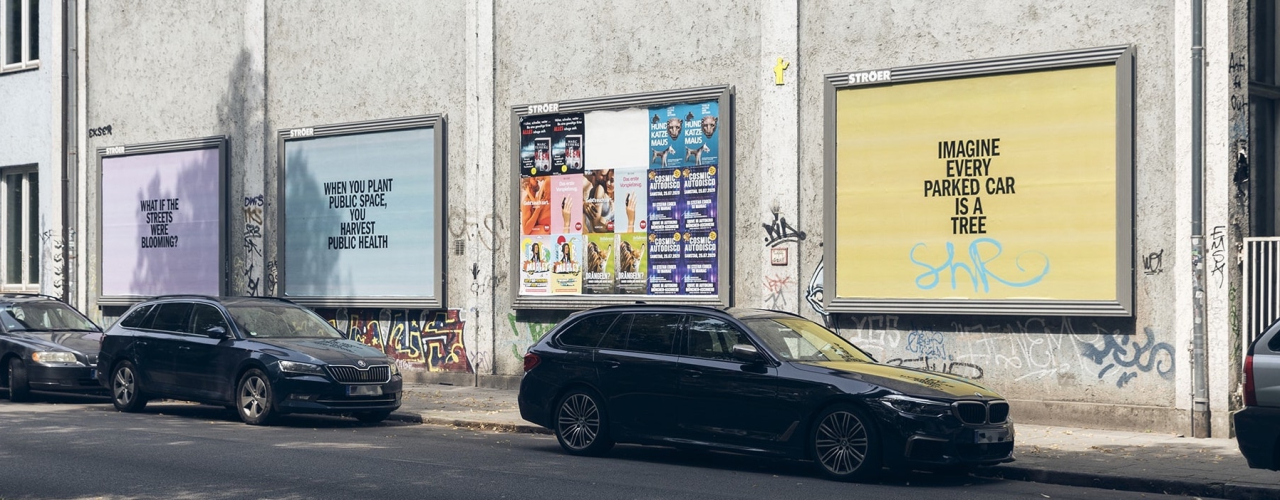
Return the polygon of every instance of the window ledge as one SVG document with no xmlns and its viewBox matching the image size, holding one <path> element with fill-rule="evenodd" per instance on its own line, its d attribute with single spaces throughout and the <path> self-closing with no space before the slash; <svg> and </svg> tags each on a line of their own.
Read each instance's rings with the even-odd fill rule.
<svg viewBox="0 0 1280 500">
<path fill-rule="evenodd" d="M 0 75 L 5 75 L 13 73 L 17 73 L 39 69 L 40 67 L 40 60 L 30 61 L 23 63 L 14 64 L 0 67 Z"/>
</svg>

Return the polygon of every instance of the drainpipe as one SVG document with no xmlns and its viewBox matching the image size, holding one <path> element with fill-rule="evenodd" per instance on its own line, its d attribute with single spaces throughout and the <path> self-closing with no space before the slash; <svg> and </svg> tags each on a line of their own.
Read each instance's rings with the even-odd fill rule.
<svg viewBox="0 0 1280 500">
<path fill-rule="evenodd" d="M 1192 240 L 1193 286 L 1193 348 L 1192 352 L 1193 398 L 1191 419 L 1192 435 L 1197 438 L 1206 438 L 1210 436 L 1210 412 L 1209 408 L 1205 313 L 1206 308 L 1205 253 L 1203 222 L 1203 144 L 1204 140 L 1203 77 L 1203 0 L 1192 0 L 1192 72 L 1191 76 L 1192 92 L 1191 126 L 1192 130 L 1191 151 Z"/>
<path fill-rule="evenodd" d="M 67 303 L 71 303 L 72 267 L 69 259 L 70 255 L 69 248 L 71 244 L 70 232 L 72 205 L 70 201 L 70 170 L 76 164 L 69 159 L 78 153 L 71 148 L 75 142 L 72 138 L 76 131 L 74 100 L 75 92 L 70 88 L 73 83 L 70 76 L 75 60 L 75 49 L 77 40 L 74 17 L 76 5 L 74 0 L 62 0 L 61 5 L 62 9 L 61 24 L 63 40 L 61 54 L 62 59 L 60 81 L 62 106 L 61 163 L 61 244 L 62 286 L 61 299 Z"/>
</svg>

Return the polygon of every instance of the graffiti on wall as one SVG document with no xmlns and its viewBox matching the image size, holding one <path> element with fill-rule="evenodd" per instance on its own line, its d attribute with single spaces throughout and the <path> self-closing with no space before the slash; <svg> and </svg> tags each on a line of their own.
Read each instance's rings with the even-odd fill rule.
<svg viewBox="0 0 1280 500">
<path fill-rule="evenodd" d="M 974 379 L 995 377 L 1015 381 L 1051 379 L 1063 384 L 1083 384 L 1083 380 L 1100 380 L 1123 389 L 1140 376 L 1152 376 L 1171 381 L 1175 372 L 1174 349 L 1169 343 L 1159 341 L 1161 334 L 1150 326 L 1134 334 L 1123 333 L 1124 327 L 1092 320 L 1081 329 L 1072 318 L 1051 319 L 1034 317 L 1009 321 L 969 322 L 938 319 L 935 324 L 912 326 L 899 323 L 905 320 L 896 315 L 842 315 L 835 318 L 836 330 L 840 335 L 887 364 L 924 369 Z"/>
<path fill-rule="evenodd" d="M 770 277 L 766 276 L 764 279 L 766 298 L 765 299 L 769 308 L 782 310 L 788 307 L 787 295 L 787 291 L 792 283 L 790 276 L 777 275 Z"/>
<path fill-rule="evenodd" d="M 242 235 L 243 241 L 243 248 L 247 264 L 242 272 L 242 276 L 245 281 L 245 294 L 251 296 L 259 296 L 264 291 L 261 287 L 263 276 L 263 270 L 256 265 L 263 255 L 263 210 L 265 203 L 263 194 L 251 197 L 245 196 L 242 209 L 245 223 Z"/>
<path fill-rule="evenodd" d="M 458 310 L 434 311 L 378 309 L 341 309 L 318 309 L 317 313 L 347 337 L 378 349 L 397 361 L 434 372 L 474 373 L 464 342 L 464 322 L 460 317 Z"/>
<path fill-rule="evenodd" d="M 1163 248 L 1158 252 L 1152 252 L 1142 258 L 1144 271 L 1144 274 L 1149 275 L 1155 275 L 1163 273 Z"/>
<path fill-rule="evenodd" d="M 51 270 L 52 279 L 49 285 L 51 289 L 48 293 L 56 296 L 60 296 L 66 283 L 64 274 L 65 270 L 63 254 L 64 241 L 51 230 L 46 230 L 41 235 L 42 261 L 52 263 Z"/>
<path fill-rule="evenodd" d="M 537 342 L 556 325 L 552 323 L 518 322 L 515 314 L 508 313 L 508 319 L 514 338 L 511 345 L 512 349 L 512 353 L 516 359 L 523 359 L 525 351 L 530 346 Z"/>
<path fill-rule="evenodd" d="M 831 327 L 831 321 L 823 302 L 824 263 L 820 260 L 805 291 L 804 296 L 806 301 L 813 309 L 817 313 L 822 317 L 826 326 Z"/>
<path fill-rule="evenodd" d="M 766 245 L 770 247 L 775 247 L 784 243 L 793 242 L 797 243 L 806 239 L 806 233 L 798 230 L 791 226 L 781 214 L 781 206 L 775 202 L 771 207 L 772 221 L 763 223 L 762 226 L 766 232 L 765 241 Z"/>
<path fill-rule="evenodd" d="M 1221 289 L 1224 283 L 1227 258 L 1226 251 L 1226 239 L 1225 226 L 1215 226 L 1212 230 L 1210 237 L 1210 270 L 1211 274 L 1214 278 L 1217 288 Z"/>
</svg>

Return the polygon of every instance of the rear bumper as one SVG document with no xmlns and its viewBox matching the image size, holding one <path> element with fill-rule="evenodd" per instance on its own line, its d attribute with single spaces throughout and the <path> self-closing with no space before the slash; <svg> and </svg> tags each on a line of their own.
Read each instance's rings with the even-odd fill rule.
<svg viewBox="0 0 1280 500">
<path fill-rule="evenodd" d="M 1275 470 L 1280 470 L 1280 456 L 1276 455 L 1280 447 L 1280 408 L 1262 407 L 1247 407 L 1233 415 L 1238 447 L 1251 468 Z"/>
</svg>

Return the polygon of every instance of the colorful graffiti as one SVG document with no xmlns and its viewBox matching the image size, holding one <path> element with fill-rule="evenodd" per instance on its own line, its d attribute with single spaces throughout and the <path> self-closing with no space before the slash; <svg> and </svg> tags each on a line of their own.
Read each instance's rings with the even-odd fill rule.
<svg viewBox="0 0 1280 500">
<path fill-rule="evenodd" d="M 464 342 L 464 324 L 458 310 L 436 311 L 378 309 L 320 309 L 316 312 L 347 337 L 379 349 L 392 358 L 434 372 L 474 373 Z"/>
<path fill-rule="evenodd" d="M 556 325 L 553 323 L 518 322 L 515 314 L 508 313 L 508 320 L 515 338 L 511 344 L 513 356 L 517 359 L 523 359 L 524 351 L 537 342 Z M 521 326 L 523 326 L 523 333 Z"/>
</svg>

